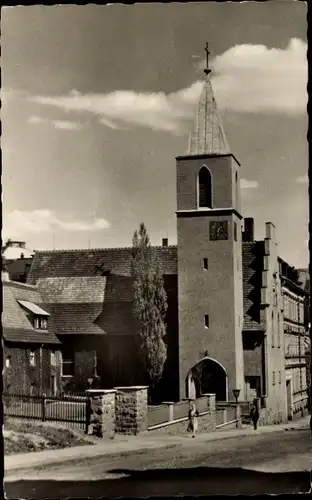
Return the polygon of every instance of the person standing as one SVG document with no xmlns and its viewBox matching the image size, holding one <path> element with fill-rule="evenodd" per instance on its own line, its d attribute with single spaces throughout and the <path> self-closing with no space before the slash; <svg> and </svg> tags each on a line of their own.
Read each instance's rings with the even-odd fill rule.
<svg viewBox="0 0 312 500">
<path fill-rule="evenodd" d="M 254 429 L 255 430 L 257 430 L 258 423 L 259 417 L 259 412 L 257 402 L 255 399 L 253 402 L 253 405 L 251 409 L 250 416 L 253 423 Z"/>
<path fill-rule="evenodd" d="M 197 409 L 194 401 L 190 402 L 190 407 L 188 415 L 188 426 L 187 430 L 188 432 L 192 432 L 192 438 L 195 438 L 195 435 L 198 428 L 198 419 L 199 413 Z"/>
</svg>

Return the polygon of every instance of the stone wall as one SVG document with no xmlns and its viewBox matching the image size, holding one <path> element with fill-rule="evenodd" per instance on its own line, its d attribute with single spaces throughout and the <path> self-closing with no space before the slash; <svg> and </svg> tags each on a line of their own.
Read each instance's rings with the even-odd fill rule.
<svg viewBox="0 0 312 500">
<path fill-rule="evenodd" d="M 185 420 L 170 424 L 171 425 L 164 426 L 153 430 L 149 430 L 148 434 L 153 436 L 174 435 L 188 435 L 187 429 L 188 421 L 186 418 Z M 211 432 L 216 431 L 215 413 L 214 415 L 210 413 L 205 413 L 207 414 L 200 415 L 198 421 L 198 433 Z"/>
<path fill-rule="evenodd" d="M 115 406 L 116 390 L 89 389 L 91 390 L 86 391 L 89 399 L 89 419 L 88 434 L 100 437 L 106 437 L 113 438 L 115 434 Z"/>
<path fill-rule="evenodd" d="M 91 389 L 86 391 L 89 399 L 89 419 L 88 434 L 103 438 L 106 437 L 113 438 L 115 433 L 136 435 L 136 434 L 148 432 L 148 386 L 136 386 L 134 387 L 120 387 L 108 390 L 98 389 Z M 207 411 L 202 412 L 199 417 L 199 427 L 198 432 L 206 432 L 215 431 L 216 427 L 216 409 L 215 394 L 204 394 L 207 401 Z M 149 432 L 162 435 L 180 434 L 186 433 L 187 425 L 187 417 L 174 422 L 170 425 L 155 429 L 150 429 Z M 168 420 L 172 412 L 168 412 Z"/>
</svg>

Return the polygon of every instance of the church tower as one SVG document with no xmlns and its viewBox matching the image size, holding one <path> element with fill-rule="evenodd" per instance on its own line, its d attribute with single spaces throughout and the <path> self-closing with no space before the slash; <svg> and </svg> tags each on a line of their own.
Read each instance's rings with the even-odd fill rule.
<svg viewBox="0 0 312 500">
<path fill-rule="evenodd" d="M 208 46 L 206 46 L 207 60 L 206 76 L 202 92 L 198 103 L 195 125 L 190 137 L 188 155 L 177 157 L 177 222 L 178 268 L 179 332 L 179 362 L 180 398 L 198 396 L 195 369 L 204 363 L 207 367 L 205 392 L 215 392 L 219 400 L 233 399 L 233 389 L 240 389 L 240 400 L 243 396 L 244 382 L 243 347 L 242 343 L 243 309 L 242 258 L 240 184 L 239 163 L 231 152 L 221 123 L 213 93 L 208 66 Z"/>
</svg>

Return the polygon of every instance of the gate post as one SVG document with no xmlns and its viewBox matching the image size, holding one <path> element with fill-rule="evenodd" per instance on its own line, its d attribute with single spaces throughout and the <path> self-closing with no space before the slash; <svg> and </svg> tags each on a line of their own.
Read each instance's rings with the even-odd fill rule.
<svg viewBox="0 0 312 500">
<path fill-rule="evenodd" d="M 107 437 L 114 438 L 115 434 L 115 400 L 116 390 L 112 389 L 91 389 L 86 391 L 90 407 L 90 418 L 88 428 L 88 434 L 100 437 Z"/>
<path fill-rule="evenodd" d="M 45 421 L 46 407 L 46 394 L 44 393 L 42 394 L 41 405 L 41 411 L 42 409 L 41 413 L 42 421 Z"/>
<path fill-rule="evenodd" d="M 90 423 L 91 409 L 91 401 L 89 396 L 87 395 L 85 407 L 85 434 L 88 434 L 89 427 Z"/>
</svg>

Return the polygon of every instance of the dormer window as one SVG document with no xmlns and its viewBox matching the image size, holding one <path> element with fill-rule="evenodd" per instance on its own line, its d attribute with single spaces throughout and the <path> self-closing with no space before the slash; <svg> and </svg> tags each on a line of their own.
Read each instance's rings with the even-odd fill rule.
<svg viewBox="0 0 312 500">
<path fill-rule="evenodd" d="M 47 317 L 43 316 L 35 316 L 34 319 L 34 327 L 35 329 L 46 330 L 48 326 L 48 322 Z"/>
<path fill-rule="evenodd" d="M 18 302 L 22 307 L 22 308 L 26 310 L 28 314 L 27 315 L 32 324 L 35 329 L 44 330 L 48 329 L 48 321 L 49 313 L 37 305 L 31 302 L 22 300 L 18 300 Z"/>
</svg>

